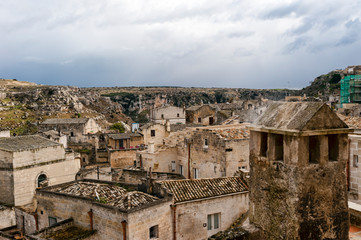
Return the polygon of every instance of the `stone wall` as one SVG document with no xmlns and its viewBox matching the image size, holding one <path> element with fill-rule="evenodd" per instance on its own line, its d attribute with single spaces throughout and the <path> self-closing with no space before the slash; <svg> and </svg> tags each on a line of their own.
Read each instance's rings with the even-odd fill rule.
<svg viewBox="0 0 361 240">
<path fill-rule="evenodd" d="M 139 170 L 123 169 L 121 178 L 120 179 L 116 179 L 116 181 L 120 181 L 129 184 L 141 184 L 143 183 L 143 179 L 149 178 L 149 171 Z M 184 179 L 183 175 L 172 173 L 156 172 L 152 172 L 152 179 L 155 180 L 166 180 L 175 179 L 173 180 L 180 179 Z"/>
<path fill-rule="evenodd" d="M 15 210 L 16 218 L 16 224 L 19 229 L 23 229 L 25 233 L 26 234 L 30 234 L 34 233 L 37 229 L 36 228 L 36 222 L 35 217 L 34 215 L 20 209 L 16 208 Z"/>
<path fill-rule="evenodd" d="M 134 166 L 134 161 L 136 161 L 136 149 L 126 149 L 122 150 L 109 150 L 109 160 L 112 168 L 126 168 L 130 166 Z"/>
<path fill-rule="evenodd" d="M 329 151 L 328 144 L 328 135 L 314 136 L 318 143 L 313 143 L 311 137 L 307 136 L 301 136 L 283 135 L 283 158 L 277 157 L 277 146 L 274 134 L 251 131 L 250 152 L 251 177 L 250 184 L 250 222 L 263 230 L 267 239 L 275 240 L 280 238 L 295 239 L 348 239 L 348 216 L 346 178 L 347 134 L 337 134 L 338 141 Z M 328 153 L 338 148 L 337 159 L 333 160 Z M 311 161 L 313 155 L 318 155 L 316 163 Z M 328 134 L 324 129 L 323 134 Z"/>
<path fill-rule="evenodd" d="M 90 229 L 90 218 L 88 212 L 92 209 L 93 217 L 93 226 L 97 233 L 90 238 L 93 239 L 123 239 L 122 221 L 127 221 L 126 228 L 127 239 L 149 239 L 149 228 L 156 225 L 159 225 L 159 239 L 170 239 L 171 229 L 170 200 L 164 200 L 146 207 L 146 206 L 126 212 L 103 204 L 92 202 L 89 200 L 78 197 L 69 197 L 47 192 L 38 192 L 37 196 L 38 202 L 39 225 L 40 229 L 48 227 L 48 217 L 55 217 L 59 222 L 71 217 L 74 219 L 74 223 L 86 229 Z"/>
<path fill-rule="evenodd" d="M 149 231 L 152 226 L 158 226 L 158 239 L 172 239 L 172 223 L 171 210 L 170 206 L 171 202 L 169 201 L 163 203 L 136 211 L 129 213 L 128 218 L 128 239 L 139 239 L 150 240 L 150 235 Z"/>
<path fill-rule="evenodd" d="M 176 229 L 177 235 L 177 239 L 181 240 L 192 239 L 197 239 L 201 240 L 206 239 L 219 231 L 223 231 L 232 225 L 240 216 L 248 211 L 248 193 L 239 193 L 237 194 L 198 201 L 194 201 L 187 203 L 180 203 L 176 205 L 176 220 L 177 224 Z M 207 215 L 216 213 L 220 214 L 219 228 L 217 229 L 207 230 Z"/>
<path fill-rule="evenodd" d="M 351 195 L 357 199 L 355 200 L 361 199 L 361 135 L 360 135 L 352 134 L 354 135 L 349 135 L 350 144 L 349 169 L 350 177 L 349 175 L 350 182 L 349 180 L 350 184 L 349 187 Z"/>
<path fill-rule="evenodd" d="M 55 217 L 58 222 L 72 217 L 74 219 L 74 223 L 86 229 L 90 229 L 90 218 L 88 213 L 91 209 L 93 213 L 93 224 L 94 230 L 97 230 L 96 239 L 122 239 L 122 229 L 121 222 L 126 218 L 125 214 L 110 207 L 104 207 L 99 204 L 95 204 L 79 197 L 73 197 L 71 198 L 50 193 L 37 193 L 38 205 L 37 211 L 39 218 L 39 228 L 41 229 L 49 227 L 48 217 Z"/>
<path fill-rule="evenodd" d="M 0 205 L 0 229 L 7 228 L 13 226 L 17 225 L 16 224 L 15 216 L 15 212 L 14 208 L 6 207 Z"/>
<path fill-rule="evenodd" d="M 68 154 L 65 156 L 62 146 L 60 147 L 52 147 L 34 151 L 14 152 L 14 167 L 18 167 L 13 170 L 14 202 L 12 203 L 16 206 L 20 206 L 32 203 L 36 187 L 37 189 L 37 179 L 42 174 L 47 175 L 48 185 L 53 185 L 75 180 L 75 176 L 80 168 L 80 164 L 78 159 L 74 159 L 74 154 Z"/>
<path fill-rule="evenodd" d="M 169 131 L 167 131 L 166 126 L 161 124 L 154 124 L 152 125 L 151 125 L 142 131 L 144 140 L 144 144 L 148 146 L 149 142 L 153 142 L 156 146 L 157 145 L 163 144 L 163 139 L 168 136 L 169 136 Z M 151 131 L 154 130 L 155 132 L 155 136 L 151 136 Z"/>
<path fill-rule="evenodd" d="M 176 124 L 180 123 L 181 124 L 185 124 L 185 112 L 183 108 L 171 106 L 167 106 L 169 107 L 164 107 L 152 109 L 150 111 L 150 119 L 155 122 L 158 123 L 163 123 L 167 120 L 172 124 Z"/>
</svg>

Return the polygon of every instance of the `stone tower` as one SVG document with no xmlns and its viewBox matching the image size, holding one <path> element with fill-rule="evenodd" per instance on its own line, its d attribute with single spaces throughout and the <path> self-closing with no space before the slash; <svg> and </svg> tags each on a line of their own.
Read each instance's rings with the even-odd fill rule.
<svg viewBox="0 0 361 240">
<path fill-rule="evenodd" d="M 339 240 L 348 239 L 349 222 L 348 213 L 346 167 L 347 160 L 348 126 L 324 103 L 283 103 L 277 102 L 271 104 L 264 113 L 251 128 L 250 145 L 250 222 L 261 229 L 265 239 L 273 240 L 288 239 L 330 239 Z"/>
</svg>

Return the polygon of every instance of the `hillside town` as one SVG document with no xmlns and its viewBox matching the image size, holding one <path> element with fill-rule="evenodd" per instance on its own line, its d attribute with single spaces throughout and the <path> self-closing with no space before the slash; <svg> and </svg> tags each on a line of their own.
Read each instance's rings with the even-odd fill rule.
<svg viewBox="0 0 361 240">
<path fill-rule="evenodd" d="M 0 239 L 26 239 L 30 240 L 57 239 L 187 240 L 220 239 L 248 240 L 311 239 L 354 240 L 361 239 L 361 168 L 358 161 L 361 154 L 361 66 L 351 66 L 317 79 L 305 90 L 259 91 L 232 89 L 212 89 L 210 94 L 182 88 L 184 98 L 176 98 L 169 89 L 160 94 L 153 87 L 141 94 L 136 93 L 138 89 L 99 88 L 95 89 L 57 86 L 45 86 L 9 79 L 2 79 L 0 99 Z M 312 95 L 308 95 L 321 80 L 324 87 Z"/>
</svg>

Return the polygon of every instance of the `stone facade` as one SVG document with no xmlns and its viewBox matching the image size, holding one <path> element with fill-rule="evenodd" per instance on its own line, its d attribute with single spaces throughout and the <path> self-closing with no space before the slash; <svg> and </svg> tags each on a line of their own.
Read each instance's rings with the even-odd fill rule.
<svg viewBox="0 0 361 240">
<path fill-rule="evenodd" d="M 167 121 L 171 124 L 185 124 L 185 112 L 184 108 L 172 106 L 163 106 L 165 107 L 153 108 L 155 109 L 150 109 L 150 120 L 153 122 L 163 124 Z"/>
<path fill-rule="evenodd" d="M 48 119 L 43 122 L 39 124 L 39 131 L 42 132 L 53 130 L 59 131 L 64 134 L 68 136 L 69 142 L 83 142 L 87 140 L 86 137 L 87 134 L 95 134 L 101 131 L 101 127 L 94 119 L 90 118 L 72 118 L 68 119 Z"/>
<path fill-rule="evenodd" d="M 153 123 L 142 126 L 142 133 L 145 145 L 148 145 L 150 142 L 156 145 L 164 144 L 163 143 L 164 138 L 169 136 L 171 130 L 170 129 L 170 125 L 168 122 L 165 124 Z"/>
<path fill-rule="evenodd" d="M 2 193 L 0 196 L 0 202 L 12 205 L 19 206 L 33 203 L 33 198 L 35 193 L 35 189 L 39 186 L 39 179 L 46 182 L 49 186 L 74 180 L 76 174 L 80 167 L 79 160 L 74 159 L 74 154 L 65 152 L 63 145 L 46 139 L 39 136 L 24 136 L 19 137 L 0 139 L 0 190 Z"/>
<path fill-rule="evenodd" d="M 14 208 L 8 207 L 7 207 L 0 205 L 0 229 L 7 228 L 13 226 L 17 225 L 16 224 L 15 216 L 15 212 Z"/>
<path fill-rule="evenodd" d="M 108 202 L 102 202 L 96 201 L 88 197 L 77 196 L 72 194 L 62 194 L 51 188 L 47 188 L 37 192 L 38 207 L 37 212 L 39 216 L 39 227 L 42 229 L 49 226 L 49 217 L 56 219 L 58 222 L 72 217 L 75 224 L 87 229 L 91 229 L 91 222 L 96 233 L 90 239 L 123 239 L 124 233 L 127 239 L 150 239 L 150 228 L 154 226 L 158 226 L 158 239 L 171 239 L 171 214 L 170 210 L 171 198 L 165 198 L 157 200 L 153 203 L 143 204 L 130 209 L 126 209 L 110 206 Z M 95 184 L 115 184 L 98 181 L 91 181 Z M 99 191 L 100 198 L 102 197 L 103 191 Z"/>
<path fill-rule="evenodd" d="M 214 125 L 217 121 L 216 109 L 213 107 L 209 105 L 201 105 L 199 106 L 193 106 L 186 109 L 186 123 L 198 124 L 207 125 Z"/>
<path fill-rule="evenodd" d="M 220 231 L 224 231 L 234 223 L 240 216 L 248 211 L 248 193 L 244 194 L 239 194 L 224 196 L 219 198 L 207 199 L 176 205 L 176 218 L 177 226 L 176 224 L 177 239 L 195 239 L 204 240 Z M 219 228 L 208 230 L 207 221 L 207 216 L 214 214 L 218 214 L 219 220 Z"/>
<path fill-rule="evenodd" d="M 137 150 L 135 149 L 126 149 L 122 150 L 109 150 L 109 161 L 112 168 L 125 168 L 136 165 L 135 164 L 136 158 L 136 154 Z"/>
<path fill-rule="evenodd" d="M 251 129 L 250 148 L 250 190 L 250 222 L 261 229 L 266 239 L 348 239 L 349 224 L 346 183 L 347 139 L 348 128 L 327 105 L 320 103 L 273 103 Z"/>
<path fill-rule="evenodd" d="M 355 200 L 357 200 L 361 199 L 361 162 L 359 165 L 359 161 L 361 161 L 361 133 L 360 135 L 358 131 L 353 134 L 349 134 L 349 160 L 349 188 L 351 196 L 355 198 Z"/>
<path fill-rule="evenodd" d="M 147 170 L 151 167 L 153 171 L 164 172 L 172 172 L 181 174 L 187 178 L 205 178 L 233 176 L 238 169 L 249 169 L 249 137 L 246 128 L 247 124 L 239 124 L 237 125 L 213 126 L 194 128 L 190 128 L 183 131 L 172 133 L 169 137 L 164 139 L 164 144 L 153 147 L 155 148 L 150 147 L 146 150 L 137 152 L 137 166 Z"/>
</svg>

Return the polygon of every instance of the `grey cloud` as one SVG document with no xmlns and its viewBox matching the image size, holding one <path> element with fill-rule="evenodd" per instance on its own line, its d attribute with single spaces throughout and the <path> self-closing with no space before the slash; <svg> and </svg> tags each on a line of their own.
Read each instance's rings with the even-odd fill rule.
<svg viewBox="0 0 361 240">
<path fill-rule="evenodd" d="M 283 50 L 283 53 L 286 54 L 294 53 L 295 51 L 300 50 L 300 49 L 305 47 L 309 43 L 311 39 L 308 37 L 299 37 L 292 41 L 291 43 L 287 44 Z"/>
<path fill-rule="evenodd" d="M 338 41 L 337 46 L 348 45 L 353 43 L 360 39 L 360 35 L 361 23 L 359 19 L 354 19 L 356 20 L 352 20 L 348 21 L 345 25 L 346 29 L 346 31 L 342 38 Z"/>
<path fill-rule="evenodd" d="M 260 16 L 264 19 L 272 19 L 283 18 L 288 16 L 292 14 L 292 13 L 296 13 L 296 15 L 299 15 L 305 12 L 306 11 L 305 7 L 301 5 L 301 2 L 295 2 L 290 4 L 278 7 L 275 8 L 267 12 Z"/>
<path fill-rule="evenodd" d="M 240 38 L 247 37 L 251 36 L 255 34 L 255 32 L 247 31 L 241 31 L 237 32 L 231 32 L 227 34 L 228 38 Z"/>
</svg>

